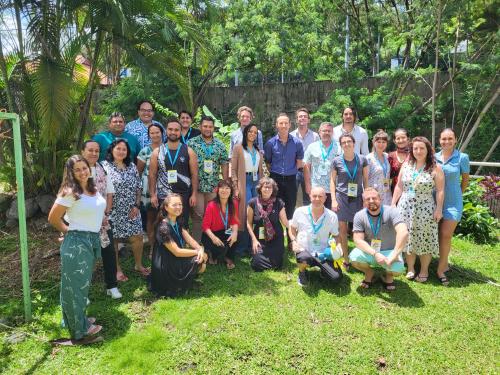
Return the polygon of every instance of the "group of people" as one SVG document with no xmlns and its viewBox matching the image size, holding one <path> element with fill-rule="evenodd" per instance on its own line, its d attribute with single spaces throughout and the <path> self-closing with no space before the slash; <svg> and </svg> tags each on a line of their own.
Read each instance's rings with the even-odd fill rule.
<svg viewBox="0 0 500 375">
<path fill-rule="evenodd" d="M 251 256 L 251 267 L 256 271 L 282 268 L 286 246 L 295 254 L 298 266 L 298 283 L 303 286 L 308 284 L 307 267 L 318 266 L 323 276 L 335 282 L 341 279 L 342 271 L 354 267 L 366 275 L 360 287 L 370 289 L 375 279 L 374 266 L 386 269 L 380 279 L 386 291 L 395 290 L 394 276 L 406 271 L 406 278 L 427 282 L 431 257 L 440 256 L 436 275 L 443 285 L 450 283 L 446 276 L 452 236 L 462 212 L 462 193 L 468 185 L 469 157 L 455 149 L 456 137 L 452 129 L 444 129 L 440 135 L 441 152 L 435 153 L 426 137 L 417 136 L 411 139 L 406 129 L 397 129 L 394 134 L 395 151 L 388 153 L 389 135 L 381 129 L 372 137 L 372 152 L 368 152 L 368 133 L 356 123 L 357 115 L 353 107 L 343 108 L 341 125 L 322 121 L 317 133 L 309 128 L 310 116 L 307 108 L 300 108 L 295 112 L 297 128 L 290 133 L 291 121 L 287 113 L 278 114 L 276 121 L 276 134 L 264 143 L 262 133 L 254 122 L 252 109 L 245 106 L 237 110 L 240 127 L 231 134 L 229 151 L 215 135 L 215 120 L 210 117 L 202 116 L 198 129 L 193 127 L 193 115 L 182 110 L 178 117 L 166 119 L 164 125 L 155 121 L 152 103 L 146 100 L 138 104 L 138 118 L 127 124 L 120 113 L 110 114 L 107 130 L 97 134 L 84 143 L 81 155 L 74 155 L 66 162 L 63 181 L 55 203 L 49 215 L 49 222 L 65 236 L 61 246 L 61 304 L 65 323 L 75 341 L 90 341 L 102 327 L 85 314 L 94 263 L 102 255 L 106 293 L 114 299 L 122 297 L 117 284 L 129 280 L 118 262 L 119 243 L 129 242 L 134 256 L 134 271 L 147 278 L 151 290 L 159 296 L 176 296 L 189 288 L 194 278 L 205 270 L 207 265 L 221 263 L 229 270 L 235 269 L 235 255 Z M 144 232 L 151 249 L 151 269 L 143 265 Z M 351 230 L 356 248 L 349 252 L 348 235 Z M 295 208 L 299 188 L 302 192 L 303 207 Z M 420 264 L 419 272 L 415 269 L 417 256 Z"/>
</svg>

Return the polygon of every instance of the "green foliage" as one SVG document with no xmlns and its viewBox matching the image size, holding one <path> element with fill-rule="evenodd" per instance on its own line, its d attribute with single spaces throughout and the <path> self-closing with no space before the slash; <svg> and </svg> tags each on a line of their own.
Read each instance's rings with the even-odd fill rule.
<svg viewBox="0 0 500 375">
<path fill-rule="evenodd" d="M 465 237 L 473 240 L 477 243 L 493 243 L 498 242 L 500 229 L 498 220 L 494 218 L 483 200 L 484 190 L 480 183 L 481 180 L 471 179 L 467 189 L 463 195 L 463 200 L 464 206 L 462 218 L 457 227 L 456 232 L 459 236 Z"/>
</svg>

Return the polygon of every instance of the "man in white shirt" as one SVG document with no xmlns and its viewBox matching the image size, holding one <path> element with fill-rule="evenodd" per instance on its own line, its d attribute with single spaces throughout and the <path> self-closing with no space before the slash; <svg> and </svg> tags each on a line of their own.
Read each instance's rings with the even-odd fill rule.
<svg viewBox="0 0 500 375">
<path fill-rule="evenodd" d="M 355 124 L 357 117 L 356 110 L 352 107 L 346 107 L 343 111 L 342 116 L 343 120 L 341 125 L 336 126 L 333 131 L 333 138 L 339 145 L 339 139 L 341 135 L 346 134 L 350 134 L 354 137 L 355 141 L 355 153 L 363 155 L 369 155 L 368 140 L 368 135 L 366 130 Z"/>
<path fill-rule="evenodd" d="M 326 199 L 326 193 L 323 187 L 313 187 L 310 195 L 311 201 L 310 205 L 297 208 L 290 223 L 289 232 L 292 248 L 295 254 L 299 270 L 298 283 L 301 286 L 306 286 L 308 282 L 306 273 L 306 269 L 311 266 L 319 266 L 330 279 L 334 282 L 339 282 L 342 277 L 342 272 L 340 268 L 335 267 L 332 261 L 319 262 L 317 257 L 314 254 L 323 252 L 329 246 L 329 240 L 332 235 L 338 244 L 338 220 L 336 214 L 324 206 Z"/>
<path fill-rule="evenodd" d="M 297 128 L 290 134 L 294 136 L 302 143 L 303 147 L 304 153 L 306 152 L 308 147 L 313 143 L 319 140 L 319 134 L 309 129 L 310 120 L 310 116 L 309 112 L 307 108 L 302 107 L 296 110 L 296 118 Z M 297 189 L 301 186 L 302 194 L 302 202 L 304 206 L 310 204 L 309 196 L 306 192 L 306 185 L 304 179 L 304 172 L 302 166 L 298 171 L 296 178 Z"/>
</svg>

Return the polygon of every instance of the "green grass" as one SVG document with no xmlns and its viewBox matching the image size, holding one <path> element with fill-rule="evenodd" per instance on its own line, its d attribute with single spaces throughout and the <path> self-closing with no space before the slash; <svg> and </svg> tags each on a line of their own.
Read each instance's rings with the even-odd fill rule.
<svg viewBox="0 0 500 375">
<path fill-rule="evenodd" d="M 460 240 L 454 240 L 452 257 L 453 269 L 449 274 L 451 285 L 443 288 L 434 276 L 425 284 L 396 279 L 397 290 L 392 293 L 383 292 L 380 285 L 365 291 L 358 288 L 363 275 L 357 272 L 348 273 L 339 286 L 332 286 L 319 279 L 316 271 L 312 273 L 310 286 L 303 290 L 296 285 L 296 263 L 290 258 L 282 272 L 253 273 L 246 259 L 237 263 L 237 269 L 231 272 L 220 266 L 212 266 L 196 283 L 194 290 L 182 298 L 156 300 L 146 289 L 143 281 L 129 273 L 131 280 L 120 287 L 125 297 L 120 302 L 104 298 L 102 282 L 95 282 L 91 290 L 89 314 L 96 317 L 104 327 L 105 342 L 94 346 L 53 349 L 45 340 L 68 334 L 60 326 L 61 315 L 58 305 L 58 288 L 55 280 L 34 286 L 34 322 L 16 329 L 37 335 L 39 339 L 30 336 L 19 344 L 0 343 L 0 371 L 7 373 L 152 373 L 270 374 L 389 373 L 428 374 L 498 373 L 500 359 L 499 288 L 486 280 L 499 281 L 500 247 L 479 246 Z M 23 313 L 21 299 L 1 300 L 0 314 L 15 323 Z M 378 365 L 382 357 L 386 365 Z M 6 337 L 12 332 L 0 333 Z"/>
</svg>

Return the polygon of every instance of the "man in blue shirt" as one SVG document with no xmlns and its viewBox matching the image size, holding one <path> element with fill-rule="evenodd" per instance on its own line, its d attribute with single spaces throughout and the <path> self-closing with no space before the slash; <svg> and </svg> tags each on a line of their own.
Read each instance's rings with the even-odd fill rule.
<svg viewBox="0 0 500 375">
<path fill-rule="evenodd" d="M 128 123 L 127 124 L 125 130 L 129 133 L 136 137 L 140 147 L 140 150 L 145 147 L 151 145 L 151 141 L 148 135 L 148 129 L 151 124 L 156 124 L 160 126 L 165 130 L 162 124 L 160 122 L 153 120 L 154 114 L 154 110 L 152 102 L 145 100 L 141 100 L 137 106 L 139 118 Z M 163 142 L 167 141 L 165 135 L 163 138 Z M 164 130 L 163 134 L 167 134 Z"/>
<path fill-rule="evenodd" d="M 113 112 L 108 119 L 108 131 L 101 132 L 93 136 L 92 139 L 98 143 L 100 148 L 99 161 L 101 161 L 105 159 L 109 145 L 117 138 L 125 139 L 128 143 L 131 153 L 130 157 L 134 162 L 140 150 L 139 144 L 136 138 L 131 134 L 125 131 L 125 120 L 122 114 L 118 112 Z"/>
<path fill-rule="evenodd" d="M 302 160 L 304 156 L 303 144 L 295 137 L 289 134 L 290 124 L 290 120 L 287 114 L 282 113 L 278 115 L 276 122 L 276 127 L 278 134 L 267 141 L 264 147 L 264 154 L 266 163 L 271 177 L 278 184 L 278 198 L 284 200 L 287 217 L 290 221 L 294 213 L 297 193 L 297 186 L 295 181 L 298 168 L 302 168 Z"/>
</svg>

